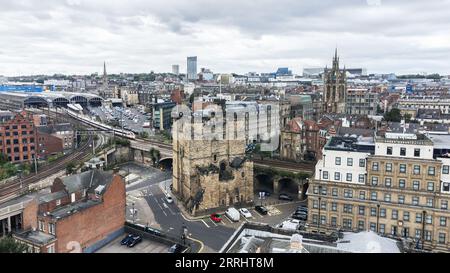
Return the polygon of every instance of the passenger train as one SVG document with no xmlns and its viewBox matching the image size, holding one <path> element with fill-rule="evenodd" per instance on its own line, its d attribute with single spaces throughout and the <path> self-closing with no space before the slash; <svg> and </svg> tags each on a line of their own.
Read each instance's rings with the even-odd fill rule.
<svg viewBox="0 0 450 273">
<path fill-rule="evenodd" d="M 73 118 L 74 118 L 82 122 L 90 125 L 96 128 L 111 132 L 114 131 L 114 134 L 120 136 L 130 139 L 136 139 L 136 137 L 134 133 L 130 131 L 115 128 L 97 121 L 91 119 L 82 115 L 80 115 L 79 111 L 78 113 L 74 111 L 71 109 L 66 109 L 67 114 Z"/>
</svg>

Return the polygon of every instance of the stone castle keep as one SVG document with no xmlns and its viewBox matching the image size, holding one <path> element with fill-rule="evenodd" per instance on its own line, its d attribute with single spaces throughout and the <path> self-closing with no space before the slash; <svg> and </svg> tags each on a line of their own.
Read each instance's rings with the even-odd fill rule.
<svg viewBox="0 0 450 273">
<path fill-rule="evenodd" d="M 253 162 L 246 158 L 245 151 L 245 139 L 238 138 L 240 125 L 234 124 L 229 124 L 234 132 L 232 139 L 198 139 L 190 137 L 195 133 L 207 138 L 208 134 L 202 131 L 205 123 L 186 125 L 185 121 L 177 130 L 181 134 L 173 133 L 173 192 L 183 203 L 186 209 L 193 215 L 207 214 L 220 209 L 225 209 L 230 206 L 236 206 L 248 204 L 253 202 Z M 206 123 L 215 122 L 210 120 Z"/>
</svg>

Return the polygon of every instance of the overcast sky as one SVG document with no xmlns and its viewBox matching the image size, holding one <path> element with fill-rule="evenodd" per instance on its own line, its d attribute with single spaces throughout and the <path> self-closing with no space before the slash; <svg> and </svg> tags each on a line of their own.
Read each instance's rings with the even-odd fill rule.
<svg viewBox="0 0 450 273">
<path fill-rule="evenodd" d="M 103 61 L 106 61 L 108 73 L 134 72 L 170 72 L 172 64 L 180 64 L 180 72 L 186 72 L 186 56 L 198 55 L 198 69 L 205 66 L 215 72 L 273 72 L 279 67 L 288 67 L 296 73 L 302 73 L 303 67 L 319 67 L 330 66 L 335 47 L 338 46 L 342 65 L 367 68 L 369 73 L 435 73 L 450 74 L 450 0 L 275 0 L 230 0 L 224 1 L 202 0 L 107 0 L 103 1 L 87 0 L 0 0 L 0 75 L 8 76 L 38 74 L 88 74 L 102 71 Z"/>
</svg>

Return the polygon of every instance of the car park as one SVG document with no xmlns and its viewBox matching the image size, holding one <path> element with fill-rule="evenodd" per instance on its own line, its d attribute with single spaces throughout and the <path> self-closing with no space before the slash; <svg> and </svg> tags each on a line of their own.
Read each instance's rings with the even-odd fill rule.
<svg viewBox="0 0 450 273">
<path fill-rule="evenodd" d="M 240 208 L 239 211 L 242 216 L 248 219 L 248 218 L 252 218 L 253 217 L 249 210 L 245 208 Z"/>
<path fill-rule="evenodd" d="M 255 207 L 255 211 L 256 211 L 262 215 L 267 215 L 268 213 L 267 207 L 266 209 L 264 206 L 260 206 L 258 205 L 256 206 Z"/>
<path fill-rule="evenodd" d="M 125 238 L 121 240 L 121 245 L 127 245 L 134 235 L 130 234 L 128 234 Z"/>
<path fill-rule="evenodd" d="M 292 201 L 293 201 L 293 198 L 290 196 L 286 194 L 280 194 L 279 196 L 279 200 Z"/>
<path fill-rule="evenodd" d="M 127 244 L 128 247 L 133 247 L 137 244 L 141 242 L 142 242 L 142 237 L 140 236 L 133 236 Z"/>
<path fill-rule="evenodd" d="M 218 223 L 222 221 L 222 215 L 221 215 L 217 213 L 214 213 L 210 215 L 210 219 L 214 222 Z"/>
<path fill-rule="evenodd" d="M 225 212 L 226 216 L 232 221 L 234 222 L 238 222 L 240 219 L 240 214 L 238 210 L 232 207 L 229 207 Z"/>
<path fill-rule="evenodd" d="M 297 214 L 295 214 L 290 217 L 293 219 L 299 220 L 303 221 L 306 221 L 307 219 L 307 215 Z"/>
<path fill-rule="evenodd" d="M 305 209 L 298 209 L 294 212 L 301 212 L 308 213 L 308 209 L 304 210 Z"/>
</svg>

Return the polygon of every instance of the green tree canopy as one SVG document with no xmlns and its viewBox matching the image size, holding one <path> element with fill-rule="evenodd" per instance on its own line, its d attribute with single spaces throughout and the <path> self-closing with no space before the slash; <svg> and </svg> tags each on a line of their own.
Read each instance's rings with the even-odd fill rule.
<svg viewBox="0 0 450 273">
<path fill-rule="evenodd" d="M 15 239 L 10 236 L 7 236 L 0 239 L 0 253 L 23 253 L 28 251 L 28 249 L 27 245 L 24 244 L 16 241 Z"/>
<path fill-rule="evenodd" d="M 390 122 L 400 122 L 402 117 L 399 109 L 395 108 L 394 107 L 391 111 L 387 112 L 384 116 L 384 120 Z"/>
</svg>

